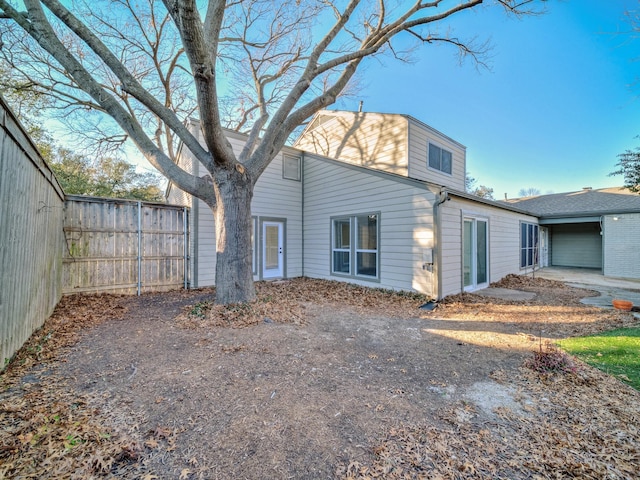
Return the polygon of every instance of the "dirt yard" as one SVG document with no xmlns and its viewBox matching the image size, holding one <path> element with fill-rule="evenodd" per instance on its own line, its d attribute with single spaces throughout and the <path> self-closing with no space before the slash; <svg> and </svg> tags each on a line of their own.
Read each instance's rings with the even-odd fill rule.
<svg viewBox="0 0 640 480">
<path fill-rule="evenodd" d="M 64 298 L 49 321 L 16 356 L 0 378 L 0 478 L 242 479 L 427 478 L 460 479 L 637 478 L 640 470 L 640 393 L 611 377 L 568 359 L 546 345 L 547 341 L 636 323 L 632 314 L 580 305 L 579 299 L 593 293 L 552 281 L 511 276 L 496 286 L 537 293 L 532 301 L 507 301 L 467 294 L 447 298 L 433 311 L 417 309 L 426 300 L 420 296 L 367 290 L 338 283 L 301 279 L 259 285 L 259 301 L 249 306 L 224 308 L 211 305 L 212 290 L 182 291 L 136 297 L 106 296 L 73 296 Z M 557 373 L 539 373 L 529 367 L 542 367 Z"/>
</svg>

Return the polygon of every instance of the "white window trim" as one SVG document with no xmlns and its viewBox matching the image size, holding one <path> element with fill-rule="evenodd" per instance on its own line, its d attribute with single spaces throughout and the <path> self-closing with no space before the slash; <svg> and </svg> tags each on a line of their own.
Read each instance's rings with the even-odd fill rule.
<svg viewBox="0 0 640 480">
<path fill-rule="evenodd" d="M 257 254 L 258 248 L 258 233 L 257 229 L 258 225 L 258 216 L 252 216 L 252 237 L 251 241 L 252 245 L 252 272 L 254 276 L 258 274 Z"/>
<path fill-rule="evenodd" d="M 428 141 L 427 148 L 427 157 L 426 161 L 427 165 L 427 168 L 438 173 L 449 176 L 453 176 L 454 164 L 454 156 L 453 151 L 440 145 L 436 142 Z M 451 154 L 451 172 L 447 172 L 439 168 L 432 167 L 430 163 L 430 146 L 432 145 L 438 148 L 442 151 L 445 151 Z M 441 158 L 440 160 L 440 167 L 441 165 Z"/>
<path fill-rule="evenodd" d="M 331 274 L 339 276 L 352 276 L 352 265 L 353 261 L 352 256 L 352 245 L 353 233 L 352 222 L 350 216 L 340 216 L 331 218 Z M 340 247 L 336 247 L 336 222 L 341 221 L 349 221 L 349 248 Z M 335 270 L 335 257 L 334 255 L 336 252 L 341 253 L 349 253 L 349 261 L 348 265 L 349 269 L 348 273 Z"/>
<path fill-rule="evenodd" d="M 364 213 L 335 216 L 330 218 L 331 226 L 331 239 L 330 271 L 332 276 L 336 276 L 374 282 L 380 282 L 380 273 L 381 267 L 380 254 L 381 212 L 368 212 Z M 376 215 L 376 235 L 377 249 L 361 249 L 357 248 L 357 217 Z M 350 248 L 339 248 L 335 247 L 335 222 L 340 220 L 349 220 L 350 236 Z M 358 253 L 372 253 L 376 255 L 376 275 L 365 275 L 357 273 L 358 269 L 357 260 Z M 349 253 L 349 273 L 334 271 L 334 252 L 345 252 Z"/>
</svg>

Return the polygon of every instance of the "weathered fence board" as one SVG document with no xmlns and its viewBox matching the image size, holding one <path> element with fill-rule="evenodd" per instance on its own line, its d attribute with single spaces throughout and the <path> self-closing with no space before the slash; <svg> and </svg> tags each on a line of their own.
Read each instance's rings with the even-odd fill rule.
<svg viewBox="0 0 640 480">
<path fill-rule="evenodd" d="M 187 225 L 188 213 L 184 207 L 117 199 L 109 199 L 78 196 L 67 196 L 64 229 L 67 247 L 64 255 L 63 282 L 63 293 L 89 292 L 135 293 L 173 289 L 184 286 L 187 278 L 186 265 Z"/>
<path fill-rule="evenodd" d="M 96 292 L 139 293 L 149 291 L 160 291 L 187 286 L 188 272 L 188 211 L 185 207 L 141 202 L 65 195 L 50 169 L 0 95 L 0 362 L 0 370 L 31 335 L 50 315 L 63 293 Z"/>
<path fill-rule="evenodd" d="M 62 294 L 61 285 L 62 259 L 60 253 L 64 244 L 62 225 L 64 195 L 52 172 L 41 157 L 15 117 L 0 96 L 0 343 L 0 370 L 36 329 L 40 327 L 52 312 Z"/>
</svg>

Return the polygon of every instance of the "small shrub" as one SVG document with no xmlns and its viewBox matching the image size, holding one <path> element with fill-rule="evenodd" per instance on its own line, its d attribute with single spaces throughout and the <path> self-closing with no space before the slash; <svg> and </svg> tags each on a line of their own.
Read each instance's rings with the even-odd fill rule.
<svg viewBox="0 0 640 480">
<path fill-rule="evenodd" d="M 212 308 L 212 303 L 208 301 L 203 301 L 197 303 L 193 306 L 189 312 L 190 315 L 204 319 L 207 312 Z"/>
<path fill-rule="evenodd" d="M 533 352 L 533 358 L 528 359 L 525 363 L 526 367 L 539 373 L 550 374 L 576 373 L 577 368 L 571 357 L 559 349 L 548 340 L 543 346 L 541 341 L 539 351 Z"/>
</svg>

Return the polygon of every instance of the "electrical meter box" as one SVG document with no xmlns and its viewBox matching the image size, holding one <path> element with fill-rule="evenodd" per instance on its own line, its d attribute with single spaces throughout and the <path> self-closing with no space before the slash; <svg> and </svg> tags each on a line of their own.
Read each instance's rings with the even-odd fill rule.
<svg viewBox="0 0 640 480">
<path fill-rule="evenodd" d="M 433 264 L 433 249 L 429 248 L 430 249 L 424 249 L 423 252 L 423 263 L 428 264 Z"/>
</svg>

